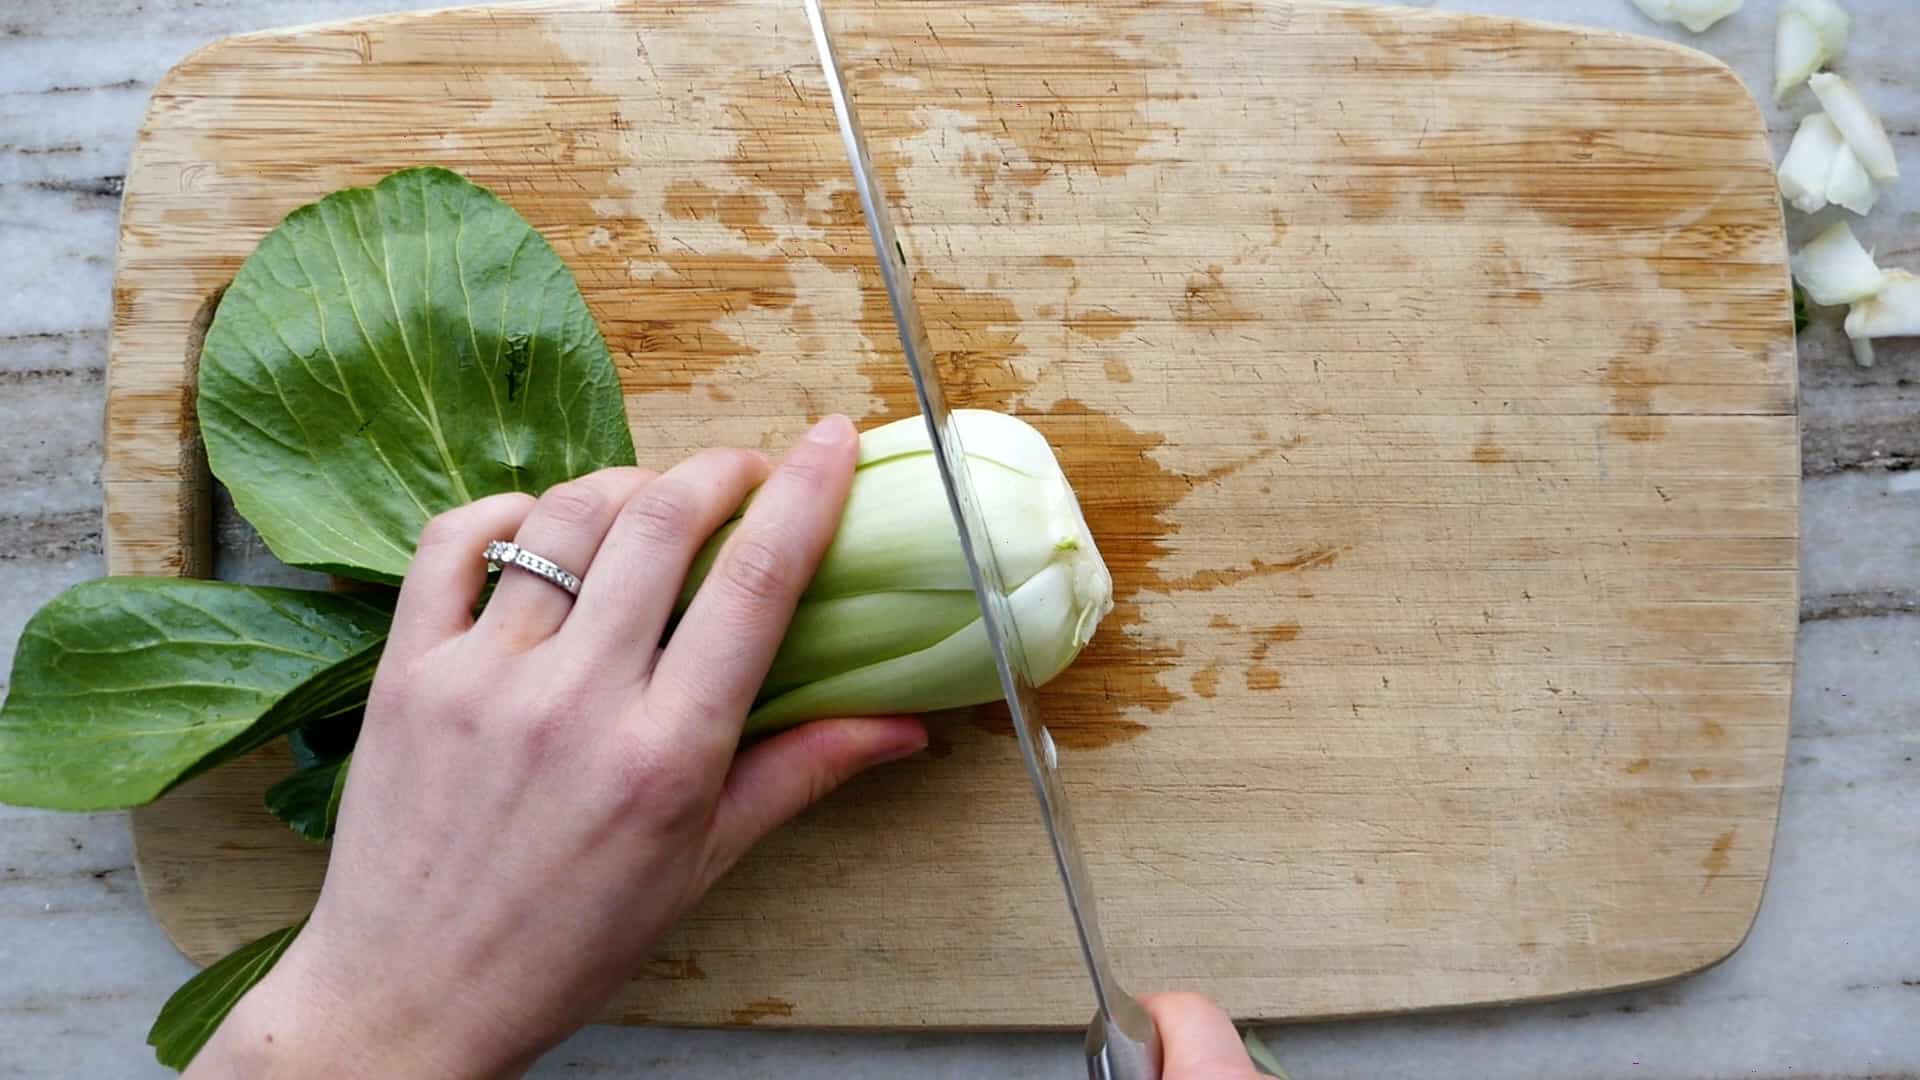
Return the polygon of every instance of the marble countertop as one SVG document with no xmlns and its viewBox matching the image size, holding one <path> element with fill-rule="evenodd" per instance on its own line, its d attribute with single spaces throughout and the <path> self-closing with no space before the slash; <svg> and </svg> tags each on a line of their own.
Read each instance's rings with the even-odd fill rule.
<svg viewBox="0 0 1920 1080">
<path fill-rule="evenodd" d="M 1558 1003 L 1278 1029 L 1264 1033 L 1298 1080 L 1433 1078 L 1920 1078 L 1920 693 L 1920 471 L 1920 341 L 1883 342 L 1875 368 L 1857 368 L 1829 319 L 1802 334 L 1803 574 L 1797 681 L 1783 806 L 1770 882 L 1749 942 L 1718 969 L 1656 989 Z M 154 82 L 194 47 L 230 33 L 424 5 L 416 0 L 8 0 L 0 6 L 0 448 L 0 672 L 29 612 L 70 584 L 102 573 L 100 467 L 104 371 L 120 181 Z M 142 1041 L 159 1004 L 193 971 L 148 915 L 135 880 L 124 814 L 60 815 L 0 808 L 0 1077 L 165 1076 Z M 1074 1035 L 870 1035 L 682 1031 L 597 1027 L 580 1033 L 541 1063 L 535 1076 L 935 1078 L 1081 1075 Z M 1912 0 L 1843 0 L 1856 17 L 1856 33 L 1840 65 L 1884 115 L 1908 179 L 1853 228 L 1885 264 L 1920 268 L 1920 68 L 1914 67 Z M 1729 62 L 1761 96 L 1778 150 L 1807 105 L 1779 109 L 1766 102 L 1775 0 L 1759 0 L 1702 36 L 1652 25 L 1623 0 L 1453 0 L 1440 6 L 1618 28 L 1684 41 Z M 1835 215 L 1789 216 L 1796 242 Z"/>
</svg>

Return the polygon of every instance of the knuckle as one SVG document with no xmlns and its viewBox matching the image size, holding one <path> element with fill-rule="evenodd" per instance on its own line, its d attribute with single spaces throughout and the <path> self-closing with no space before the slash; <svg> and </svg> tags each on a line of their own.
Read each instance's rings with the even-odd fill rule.
<svg viewBox="0 0 1920 1080">
<path fill-rule="evenodd" d="M 809 490 L 826 487 L 832 477 L 828 463 L 813 455 L 794 455 L 780 465 L 780 470 L 785 482 L 800 488 Z"/>
<path fill-rule="evenodd" d="M 620 527 L 631 531 L 643 540 L 655 545 L 677 545 L 688 539 L 692 529 L 692 514 L 689 508 L 670 495 L 650 488 L 637 494 L 625 504 L 620 513 Z"/>
<path fill-rule="evenodd" d="M 470 530 L 465 527 L 465 516 L 457 509 L 443 512 L 428 520 L 422 528 L 417 544 L 418 548 L 437 548 L 459 542 Z"/>
<path fill-rule="evenodd" d="M 700 822 L 706 814 L 707 791 L 698 773 L 673 760 L 659 748 L 634 738 L 619 752 L 612 755 L 617 799 L 625 811 L 643 818 L 664 831 L 676 831 Z"/>
<path fill-rule="evenodd" d="M 724 576 L 731 589 L 746 599 L 759 602 L 783 601 L 793 589 L 793 560 L 782 546 L 763 537 L 743 534 L 738 536 L 727 555 Z"/>
<path fill-rule="evenodd" d="M 555 755 L 568 729 L 568 718 L 557 709 L 547 708 L 537 711 L 523 720 L 518 734 L 522 749 L 529 761 L 547 761 Z"/>
<path fill-rule="evenodd" d="M 730 469 L 752 469 L 764 460 L 752 451 L 735 447 L 715 447 L 701 450 L 697 455 L 704 462 Z"/>
<path fill-rule="evenodd" d="M 603 512 L 604 498 L 592 485 L 578 481 L 570 481 L 551 488 L 540 497 L 538 509 L 541 514 L 564 526 L 582 526 L 595 522 Z"/>
<path fill-rule="evenodd" d="M 826 468 L 816 462 L 795 462 L 783 463 L 774 483 L 785 489 L 784 505 L 790 507 L 791 520 L 803 520 L 813 515 L 833 513 L 839 509 L 839 504 L 832 502 L 834 483 Z"/>
<path fill-rule="evenodd" d="M 428 520 L 423 526 L 416 547 L 432 547 L 470 544 L 479 530 L 492 518 L 495 509 L 516 508 L 522 517 L 534 504 L 534 497 L 521 493 L 501 493 L 441 512 Z"/>
<path fill-rule="evenodd" d="M 711 476 L 718 486 L 729 487 L 741 483 L 754 484 L 765 478 L 769 466 L 764 456 L 746 449 L 731 447 L 702 449 L 696 456 L 696 463 L 700 471 Z"/>
</svg>

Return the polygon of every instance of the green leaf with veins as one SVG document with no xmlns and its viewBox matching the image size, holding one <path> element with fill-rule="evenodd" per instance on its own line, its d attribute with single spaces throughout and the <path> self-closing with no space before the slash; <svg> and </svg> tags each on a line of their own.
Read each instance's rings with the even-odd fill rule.
<svg viewBox="0 0 1920 1080">
<path fill-rule="evenodd" d="M 635 460 L 615 368 L 572 275 L 542 235 L 500 198 L 443 168 L 415 168 L 391 174 L 371 188 L 345 189 L 291 213 L 261 241 L 228 288 L 207 333 L 200 364 L 198 414 L 212 472 L 231 489 L 236 507 L 283 562 L 360 579 L 395 582 L 405 573 L 421 527 L 432 515 L 492 493 L 540 491 L 565 479 Z"/>
<path fill-rule="evenodd" d="M 330 839 L 334 832 L 351 756 L 341 758 L 298 769 L 268 789 L 265 795 L 265 803 L 269 811 L 304 838 L 318 842 Z"/>
<path fill-rule="evenodd" d="M 183 1072 L 239 1000 L 270 971 L 307 922 L 303 919 L 295 925 L 278 930 L 229 954 L 188 981 L 168 999 L 148 1033 L 147 1041 L 161 1065 Z"/>
<path fill-rule="evenodd" d="M 177 784 L 318 718 L 345 713 L 364 703 L 392 616 L 385 602 L 346 595 L 171 578 L 105 578 L 74 585 L 34 614 L 22 634 L 13 668 L 10 694 L 0 708 L 0 803 L 68 810 L 119 809 L 148 803 Z"/>
</svg>

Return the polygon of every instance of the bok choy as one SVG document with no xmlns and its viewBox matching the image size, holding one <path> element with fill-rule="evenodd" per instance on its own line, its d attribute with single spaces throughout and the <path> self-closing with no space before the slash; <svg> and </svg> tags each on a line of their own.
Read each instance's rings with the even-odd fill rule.
<svg viewBox="0 0 1920 1080">
<path fill-rule="evenodd" d="M 855 479 L 838 531 L 799 606 L 747 725 L 760 732 L 828 716 L 927 712 L 997 701 L 1003 692 L 922 418 L 915 415 L 863 433 Z M 958 409 L 953 414 L 1021 636 L 1029 675 L 1037 685 L 1053 678 L 1072 662 L 1112 606 L 1112 582 L 1053 451 L 1039 431 L 1009 414 Z M 689 602 L 738 517 L 707 545 L 682 593 L 681 607 Z"/>
</svg>

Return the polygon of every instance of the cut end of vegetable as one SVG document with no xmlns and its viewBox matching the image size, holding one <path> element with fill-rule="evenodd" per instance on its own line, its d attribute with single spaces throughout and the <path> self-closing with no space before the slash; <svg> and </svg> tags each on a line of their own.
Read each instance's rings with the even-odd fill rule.
<svg viewBox="0 0 1920 1080">
<path fill-rule="evenodd" d="M 1881 121 L 1847 80 L 1830 72 L 1819 72 L 1808 78 L 1808 84 L 1861 164 L 1873 179 L 1883 182 L 1894 180 L 1899 176 L 1894 149 Z"/>
<path fill-rule="evenodd" d="M 914 415 L 862 433 L 859 466 L 836 536 L 802 599 L 746 727 L 762 732 L 822 717 L 931 712 L 999 701 L 1004 694 L 939 476 L 924 418 Z M 991 411 L 955 410 L 951 419 L 978 496 L 1032 683 L 1044 685 L 1072 663 L 1114 607 L 1112 578 L 1052 447 L 1036 428 L 1015 416 Z M 704 549 L 681 601 L 688 602 L 712 560 Z M 716 551 L 724 534 L 707 545 Z"/>
<path fill-rule="evenodd" d="M 1801 16 L 1814 26 L 1820 37 L 1823 48 L 1829 58 L 1839 55 L 1844 49 L 1850 28 L 1851 18 L 1836 0 L 1786 0 L 1782 11 L 1789 11 Z"/>
<path fill-rule="evenodd" d="M 1828 59 L 1824 44 L 1816 27 L 1800 12 L 1787 9 L 1782 11 L 1776 25 L 1774 58 L 1775 72 L 1772 92 L 1776 102 L 1807 80 Z"/>
<path fill-rule="evenodd" d="M 1782 7 L 1776 24 L 1773 96 L 1777 102 L 1802 84 L 1824 64 L 1843 50 L 1850 26 L 1850 16 L 1833 0 L 1788 0 Z"/>
<path fill-rule="evenodd" d="M 1884 275 L 1844 222 L 1839 222 L 1826 230 L 1792 256 L 1790 262 L 1792 275 L 1814 302 L 1823 305 L 1847 304 L 1872 295 L 1880 289 Z"/>
</svg>

